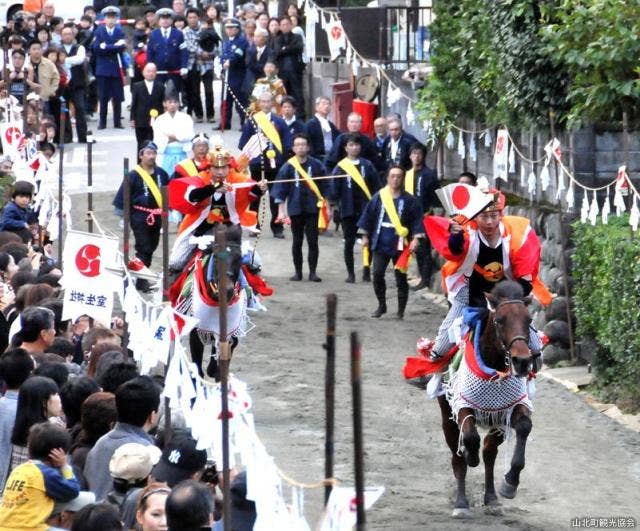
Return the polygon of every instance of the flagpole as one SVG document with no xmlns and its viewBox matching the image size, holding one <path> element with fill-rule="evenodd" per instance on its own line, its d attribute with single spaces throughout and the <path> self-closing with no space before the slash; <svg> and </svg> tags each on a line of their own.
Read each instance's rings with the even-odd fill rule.
<svg viewBox="0 0 640 531">
<path fill-rule="evenodd" d="M 332 293 L 327 295 L 327 319 L 326 342 L 325 347 L 327 355 L 325 378 L 325 479 L 333 478 L 334 462 L 334 435 L 335 413 L 335 351 L 337 300 L 336 294 Z M 326 484 L 324 504 L 327 505 L 332 489 L 332 484 Z"/>
<path fill-rule="evenodd" d="M 59 164 L 58 187 L 58 266 L 62 267 L 63 239 L 63 178 L 64 156 L 64 132 L 66 125 L 66 113 L 67 111 L 65 98 L 60 97 L 60 105 L 61 103 L 60 114 L 59 147 Z"/>
<path fill-rule="evenodd" d="M 93 197 L 92 190 L 93 180 L 92 163 L 93 165 L 92 156 L 93 136 L 88 134 L 87 139 L 87 209 L 87 216 L 88 232 L 93 234 Z"/>
<path fill-rule="evenodd" d="M 354 446 L 354 464 L 355 486 L 355 501 L 357 517 L 357 522 L 356 527 L 357 531 L 363 531 L 366 529 L 364 500 L 364 469 L 363 446 L 362 417 L 361 374 L 361 346 L 357 332 L 351 332 L 351 376 L 353 412 Z"/>
<path fill-rule="evenodd" d="M 162 284 L 162 299 L 165 303 L 169 301 L 169 229 L 168 216 L 169 212 L 168 205 L 168 187 L 164 185 L 161 189 L 162 207 L 162 215 L 161 219 L 162 229 L 162 267 L 163 271 Z M 173 435 L 172 424 L 172 418 L 170 406 L 170 398 L 165 395 L 164 402 L 164 440 L 165 444 L 171 440 Z M 175 346 L 173 337 L 170 341 L 169 353 L 165 371 L 167 371 L 171 364 Z"/>
<path fill-rule="evenodd" d="M 228 376 L 230 355 L 227 334 L 227 281 L 228 253 L 226 249 L 226 227 L 222 226 L 216 230 L 215 239 L 216 252 L 215 256 L 218 272 L 219 314 L 219 363 L 221 398 L 222 432 L 223 488 L 223 531 L 231 531 L 230 477 L 229 458 L 229 422 L 228 399 Z"/>
<path fill-rule="evenodd" d="M 123 178 L 123 263 L 125 274 L 129 264 L 130 227 L 131 193 L 130 189 L 129 172 L 129 158 L 125 157 L 123 161 L 123 169 L 124 173 Z M 128 332 L 128 325 L 125 312 L 124 326 L 123 331 L 123 347 L 126 349 L 128 345 L 128 341 L 129 337 Z M 135 289 L 135 286 L 129 286 L 129 288 Z"/>
</svg>

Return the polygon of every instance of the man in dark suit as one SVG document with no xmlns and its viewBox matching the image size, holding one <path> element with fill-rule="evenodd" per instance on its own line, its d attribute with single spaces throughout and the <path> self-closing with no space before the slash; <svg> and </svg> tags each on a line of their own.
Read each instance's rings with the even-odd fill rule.
<svg viewBox="0 0 640 531">
<path fill-rule="evenodd" d="M 147 63 L 144 68 L 142 73 L 144 80 L 134 83 L 131 87 L 131 93 L 132 97 L 130 118 L 131 122 L 131 126 L 135 128 L 136 138 L 139 152 L 144 142 L 149 141 L 153 139 L 153 130 L 151 125 L 152 111 L 157 116 L 163 112 L 163 84 L 156 78 L 157 74 L 157 69 L 155 63 Z"/>
<path fill-rule="evenodd" d="M 264 66 L 269 58 L 270 52 L 267 46 L 268 31 L 262 28 L 257 28 L 254 34 L 253 43 L 250 43 L 247 53 L 246 64 L 247 69 L 245 83 L 245 94 L 251 94 L 256 80 L 264 76 Z"/>
<path fill-rule="evenodd" d="M 385 161 L 379 155 L 375 145 L 371 139 L 361 132 L 362 124 L 362 118 L 360 114 L 353 112 L 348 115 L 347 122 L 347 132 L 339 135 L 336 139 L 330 152 L 326 157 L 325 166 L 330 172 L 336 165 L 336 164 L 346 156 L 346 144 L 351 135 L 357 135 L 361 143 L 361 156 L 372 162 L 377 171 L 381 173 L 385 172 L 386 166 Z"/>
<path fill-rule="evenodd" d="M 182 31 L 172 26 L 173 10 L 166 8 L 156 11 L 159 27 L 151 32 L 147 45 L 147 61 L 156 64 L 157 69 L 163 73 L 158 75 L 158 79 L 163 83 L 171 79 L 178 92 L 182 92 L 183 79 L 188 73 L 188 67 L 189 51 L 185 43 Z"/>
<path fill-rule="evenodd" d="M 104 16 L 105 24 L 98 27 L 95 31 L 95 36 L 92 47 L 96 60 L 96 69 L 95 74 L 97 82 L 100 105 L 100 116 L 98 129 L 105 129 L 108 104 L 111 99 L 114 116 L 114 128 L 123 128 L 121 122 L 121 104 L 124 99 L 123 79 L 121 54 L 125 51 L 126 47 L 125 35 L 121 27 L 116 25 L 119 9 L 110 5 L 101 11 Z"/>
<path fill-rule="evenodd" d="M 375 133 L 374 142 L 379 153 L 381 157 L 382 156 L 384 144 L 385 140 L 388 138 L 387 129 L 387 119 L 384 117 L 379 117 L 375 119 L 373 124 Z"/>
<path fill-rule="evenodd" d="M 301 36 L 292 32 L 292 24 L 288 16 L 280 18 L 280 34 L 275 37 L 272 44 L 273 57 L 278 67 L 279 75 L 284 81 L 287 94 L 295 99 L 298 107 L 298 112 L 300 117 L 304 117 L 303 71 L 305 66 L 302 60 L 302 54 L 304 47 L 304 43 Z"/>
<path fill-rule="evenodd" d="M 329 115 L 331 108 L 331 102 L 329 98 L 325 96 L 318 96 L 315 101 L 315 115 L 305 123 L 305 133 L 309 137 L 310 145 L 310 156 L 318 159 L 324 162 L 326 155 L 330 152 L 333 145 L 340 132 L 333 122 L 329 121 Z"/>
<path fill-rule="evenodd" d="M 411 139 L 408 135 L 404 133 L 400 120 L 393 118 L 387 121 L 387 130 L 389 135 L 385 141 L 383 147 L 383 154 L 387 167 L 397 165 L 401 167 L 406 171 L 412 168 L 412 164 L 410 158 L 410 151 L 411 147 L 415 142 L 415 138 Z"/>
<path fill-rule="evenodd" d="M 281 116 L 288 128 L 292 139 L 296 134 L 305 132 L 305 125 L 301 120 L 296 117 L 296 102 L 291 96 L 284 96 L 280 104 L 281 106 Z"/>
<path fill-rule="evenodd" d="M 279 169 L 285 162 L 285 156 L 289 156 L 292 142 L 288 127 L 282 118 L 278 117 L 272 109 L 273 103 L 273 96 L 266 91 L 258 98 L 258 106 L 267 116 L 277 131 L 284 152 L 280 153 L 269 139 L 264 147 L 261 155 L 251 159 L 249 167 L 252 178 L 257 181 L 262 180 L 262 157 L 264 157 L 264 177 L 270 184 L 274 181 Z M 247 120 L 243 126 L 238 148 L 242 150 L 253 135 L 260 131 L 255 120 Z M 278 207 L 274 200 L 273 195 L 270 194 L 271 219 L 270 226 L 275 238 L 284 238 L 283 225 L 274 223 L 278 216 Z M 257 210 L 259 199 L 251 207 Z M 270 151 L 275 153 L 275 157 L 267 157 Z"/>
</svg>

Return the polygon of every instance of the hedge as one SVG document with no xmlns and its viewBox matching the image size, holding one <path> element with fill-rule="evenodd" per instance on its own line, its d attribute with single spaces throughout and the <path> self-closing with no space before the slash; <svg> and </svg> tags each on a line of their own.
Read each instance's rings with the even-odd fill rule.
<svg viewBox="0 0 640 531">
<path fill-rule="evenodd" d="M 594 339 L 599 347 L 593 358 L 593 367 L 596 373 L 596 387 L 605 399 L 615 401 L 633 410 L 640 407 L 640 238 L 630 230 L 627 216 L 609 218 L 609 224 L 593 226 L 577 222 L 574 226 L 574 238 L 575 250 L 573 254 L 572 269 L 574 284 L 573 291 L 578 335 Z"/>
</svg>

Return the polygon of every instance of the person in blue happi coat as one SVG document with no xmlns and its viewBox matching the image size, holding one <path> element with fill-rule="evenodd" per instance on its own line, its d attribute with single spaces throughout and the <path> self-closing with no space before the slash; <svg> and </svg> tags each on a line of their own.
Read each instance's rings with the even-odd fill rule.
<svg viewBox="0 0 640 531">
<path fill-rule="evenodd" d="M 292 149 L 295 154 L 279 170 L 271 193 L 279 207 L 279 220 L 283 220 L 288 212 L 291 224 L 292 238 L 292 253 L 295 273 L 289 280 L 294 281 L 302 281 L 302 267 L 303 263 L 302 248 L 303 240 L 306 235 L 308 247 L 309 281 L 320 282 L 321 278 L 317 276 L 316 271 L 319 255 L 319 249 L 318 245 L 320 205 L 329 194 L 330 190 L 329 180 L 325 179 L 311 181 L 312 178 L 327 175 L 324 165 L 318 160 L 309 156 L 310 144 L 306 134 L 296 134 L 293 139 Z M 327 224 L 329 219 L 324 219 Z"/>
<path fill-rule="evenodd" d="M 226 99 L 226 116 L 221 117 L 226 125 L 226 128 L 230 128 L 232 115 L 232 107 L 234 104 L 233 94 L 242 107 L 246 107 L 247 103 L 247 96 L 243 91 L 243 84 L 246 74 L 246 56 L 249 48 L 249 44 L 245 36 L 241 33 L 239 20 L 235 18 L 230 18 L 225 21 L 225 31 L 227 38 L 223 43 L 221 57 L 222 65 L 225 71 L 225 76 L 228 87 Z M 244 125 L 245 115 L 241 107 L 236 104 L 236 111 L 239 115 L 241 127 Z"/>
<path fill-rule="evenodd" d="M 116 25 L 120 10 L 113 6 L 108 6 L 101 11 L 106 24 L 100 26 L 95 30 L 92 51 L 96 58 L 95 75 L 98 87 L 98 92 L 100 105 L 98 129 L 105 129 L 109 100 L 112 104 L 114 127 L 119 129 L 123 128 L 121 121 L 121 104 L 124 99 L 123 82 L 124 84 L 122 55 L 126 48 L 125 34 L 120 26 Z"/>
<path fill-rule="evenodd" d="M 276 130 L 281 143 L 283 152 L 277 151 L 271 139 L 267 138 L 262 150 L 261 154 L 251 160 L 249 167 L 253 180 L 260 181 L 264 177 L 271 185 L 275 179 L 278 171 L 285 161 L 285 157 L 291 150 L 291 136 L 284 120 L 276 115 L 273 109 L 273 96 L 268 91 L 260 95 L 257 103 L 260 111 L 264 112 Z M 247 120 L 243 126 L 238 148 L 242 150 L 253 135 L 260 132 L 260 126 L 253 120 Z M 278 216 L 278 207 L 271 194 L 270 199 L 271 220 L 270 225 L 274 238 L 284 238 L 282 224 L 275 222 Z M 251 208 L 257 211 L 260 199 L 256 198 Z M 274 153 L 276 157 L 268 157 Z M 264 168 L 264 175 L 261 174 Z"/>
<path fill-rule="evenodd" d="M 345 147 L 347 157 L 339 161 L 331 174 L 336 175 L 342 175 L 332 180 L 332 188 L 331 199 L 338 203 L 344 238 L 344 259 L 348 275 L 346 283 L 355 283 L 354 250 L 358 228 L 357 223 L 367 203 L 373 194 L 380 189 L 381 183 L 379 175 L 372 162 L 361 156 L 361 141 L 359 135 L 350 135 L 347 139 Z M 363 282 L 370 281 L 370 267 L 366 264 L 363 268 Z"/>
<path fill-rule="evenodd" d="M 162 210 L 161 189 L 169 183 L 169 176 L 161 167 L 156 166 L 156 160 L 158 148 L 152 141 L 145 141 L 139 152 L 140 161 L 129 174 L 130 204 L 130 225 L 135 238 L 135 255 L 146 267 L 150 267 L 153 254 L 158 246 L 162 224 Z M 117 214 L 122 215 L 124 208 L 124 181 L 120 187 L 113 201 L 113 205 Z M 147 292 L 150 288 L 149 280 L 138 278 L 136 282 L 136 288 Z"/>
<path fill-rule="evenodd" d="M 178 93 L 182 92 L 183 77 L 187 76 L 189 53 L 182 31 L 172 26 L 174 12 L 170 9 L 164 8 L 156 11 L 159 27 L 151 32 L 147 45 L 147 62 L 155 63 L 158 71 L 157 78 L 162 84 L 171 79 Z"/>
<path fill-rule="evenodd" d="M 391 166 L 387 172 L 387 185 L 374 194 L 366 206 L 358 222 L 358 233 L 362 235 L 363 246 L 369 245 L 372 253 L 372 272 L 374 292 L 378 301 L 378 307 L 370 316 L 377 319 L 387 312 L 385 274 L 389 261 L 393 263 L 398 296 L 398 310 L 396 315 L 398 319 L 403 319 L 408 297 L 408 287 L 406 267 L 410 253 L 415 252 L 419 245 L 419 240 L 425 237 L 425 230 L 422 223 L 423 214 L 418 200 L 404 189 L 405 172 L 400 166 Z"/>
</svg>

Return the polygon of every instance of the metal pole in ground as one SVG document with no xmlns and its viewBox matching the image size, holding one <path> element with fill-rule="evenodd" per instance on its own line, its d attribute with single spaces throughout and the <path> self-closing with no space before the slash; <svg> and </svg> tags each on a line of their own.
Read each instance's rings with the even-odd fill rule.
<svg viewBox="0 0 640 531">
<path fill-rule="evenodd" d="M 357 518 L 356 531 L 364 531 L 366 528 L 364 498 L 364 470 L 363 447 L 362 417 L 361 374 L 361 346 L 357 332 L 352 332 L 350 344 L 351 362 L 351 375 L 354 441 L 354 464 L 355 486 L 355 501 Z"/>
<path fill-rule="evenodd" d="M 325 346 L 327 356 L 325 376 L 325 478 L 332 478 L 334 467 L 334 435 L 335 413 L 335 348 L 337 301 L 337 295 L 332 293 L 327 295 L 327 319 L 326 342 Z M 326 507 L 332 490 L 332 485 L 328 484 L 325 487 L 325 494 L 324 503 Z"/>
</svg>

